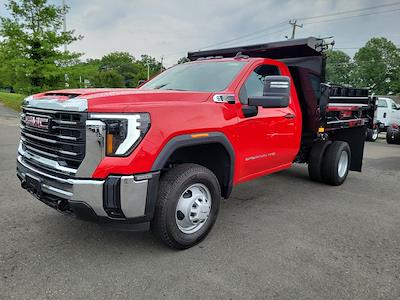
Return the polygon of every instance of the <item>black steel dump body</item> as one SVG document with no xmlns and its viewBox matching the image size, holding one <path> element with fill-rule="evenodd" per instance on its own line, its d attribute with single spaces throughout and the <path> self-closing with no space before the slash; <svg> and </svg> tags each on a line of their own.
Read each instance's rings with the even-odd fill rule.
<svg viewBox="0 0 400 300">
<path fill-rule="evenodd" d="M 329 130 L 339 128 L 352 127 L 355 121 L 358 126 L 363 125 L 372 126 L 375 108 L 375 99 L 369 96 L 369 90 L 335 85 L 321 85 L 325 80 L 325 66 L 326 60 L 325 51 L 329 48 L 323 39 L 312 37 L 289 40 L 267 43 L 227 48 L 192 52 L 188 52 L 188 58 L 193 61 L 202 59 L 235 57 L 239 54 L 251 57 L 257 57 L 275 59 L 283 62 L 289 67 L 296 89 L 302 109 L 303 117 L 303 132 L 307 134 L 317 133 L 320 127 Z M 355 113 L 336 114 L 337 110 L 332 107 L 339 107 L 346 110 L 357 108 Z M 349 126 L 349 120 L 353 121 Z"/>
<path fill-rule="evenodd" d="M 354 155 L 360 158 L 352 162 L 351 170 L 361 171 L 361 168 L 366 127 L 373 128 L 375 122 L 376 98 L 369 95 L 369 89 L 363 88 L 355 88 L 329 84 L 325 84 L 325 73 L 326 57 L 325 52 L 329 46 L 323 39 L 311 37 L 308 38 L 298 39 L 244 46 L 193 52 L 188 52 L 188 57 L 191 61 L 205 59 L 234 57 L 240 55 L 273 59 L 281 61 L 288 66 L 296 89 L 302 111 L 302 145 L 297 160 L 301 162 L 307 161 L 309 151 L 314 141 L 325 138 L 343 140 L 349 142 Z"/>
</svg>

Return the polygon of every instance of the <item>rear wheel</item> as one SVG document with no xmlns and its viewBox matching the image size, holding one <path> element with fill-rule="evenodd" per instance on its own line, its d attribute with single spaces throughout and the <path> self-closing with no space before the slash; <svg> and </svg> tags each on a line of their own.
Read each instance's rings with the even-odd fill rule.
<svg viewBox="0 0 400 300">
<path fill-rule="evenodd" d="M 316 142 L 315 142 L 310 152 L 309 158 L 308 161 L 308 171 L 310 179 L 317 182 L 321 182 L 322 180 L 322 175 L 321 171 L 322 167 L 322 162 L 324 155 L 325 152 L 327 148 L 331 143 L 330 141 L 318 141 Z"/>
<path fill-rule="evenodd" d="M 323 181 L 329 184 L 337 186 L 343 183 L 347 177 L 349 171 L 351 160 L 351 151 L 349 146 L 347 142 L 341 141 L 334 141 L 328 148 L 325 153 L 322 165 L 322 177 Z"/>
<path fill-rule="evenodd" d="M 390 129 L 388 129 L 386 135 L 386 140 L 388 144 L 400 144 L 400 132 L 394 132 Z"/>
<path fill-rule="evenodd" d="M 162 176 L 160 182 L 159 197 L 156 206 L 154 219 L 151 225 L 153 233 L 165 244 L 171 248 L 184 249 L 191 247 L 204 239 L 211 229 L 214 224 L 217 217 L 221 195 L 220 186 L 216 177 L 210 170 L 202 166 L 194 164 L 183 164 L 177 166 L 170 170 Z"/>
<path fill-rule="evenodd" d="M 391 133 L 387 132 L 386 135 L 386 140 L 388 144 L 394 144 L 394 137 Z"/>
<path fill-rule="evenodd" d="M 377 140 L 379 133 L 379 132 L 378 128 L 370 129 L 368 127 L 366 134 L 366 140 L 368 141 L 375 142 Z"/>
</svg>

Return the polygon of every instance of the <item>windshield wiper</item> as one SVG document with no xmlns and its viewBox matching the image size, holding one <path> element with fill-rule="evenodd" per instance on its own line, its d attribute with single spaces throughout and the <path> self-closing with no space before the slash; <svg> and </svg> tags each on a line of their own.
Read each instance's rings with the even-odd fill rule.
<svg viewBox="0 0 400 300">
<path fill-rule="evenodd" d="M 187 91 L 189 90 L 182 89 L 170 88 L 166 88 L 168 89 L 164 89 L 162 90 L 166 90 L 181 91 Z"/>
<path fill-rule="evenodd" d="M 166 84 L 162 84 L 153 88 L 153 89 L 158 90 L 168 90 L 183 91 L 189 91 L 184 89 L 170 88 L 162 88 L 168 85 L 170 83 L 164 83 Z"/>
<path fill-rule="evenodd" d="M 160 89 L 165 86 L 169 84 L 167 82 L 166 84 L 162 84 L 153 88 L 154 89 Z"/>
</svg>

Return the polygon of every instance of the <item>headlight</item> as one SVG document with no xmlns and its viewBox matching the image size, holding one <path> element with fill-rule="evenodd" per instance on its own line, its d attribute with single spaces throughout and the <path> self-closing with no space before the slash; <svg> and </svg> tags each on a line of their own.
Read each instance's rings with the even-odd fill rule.
<svg viewBox="0 0 400 300">
<path fill-rule="evenodd" d="M 147 113 L 138 113 L 136 114 L 91 114 L 89 118 L 102 120 L 106 125 L 106 156 L 128 156 L 140 142 L 150 128 L 150 115 Z"/>
</svg>

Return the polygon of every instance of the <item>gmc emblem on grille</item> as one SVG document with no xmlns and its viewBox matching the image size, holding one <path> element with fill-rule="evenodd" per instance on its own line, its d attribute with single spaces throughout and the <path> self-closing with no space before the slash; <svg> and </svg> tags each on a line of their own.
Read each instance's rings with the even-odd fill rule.
<svg viewBox="0 0 400 300">
<path fill-rule="evenodd" d="M 49 128 L 49 118 L 34 116 L 27 115 L 25 118 L 25 122 L 27 126 L 36 128 L 48 130 Z"/>
</svg>

